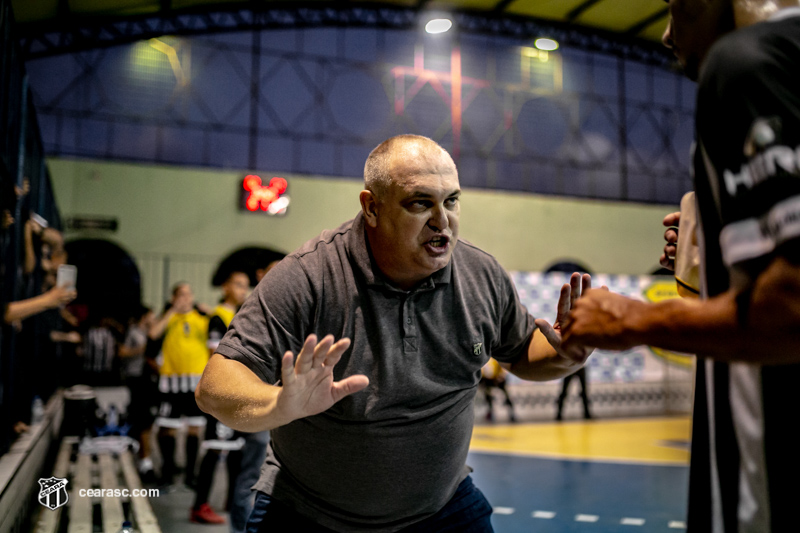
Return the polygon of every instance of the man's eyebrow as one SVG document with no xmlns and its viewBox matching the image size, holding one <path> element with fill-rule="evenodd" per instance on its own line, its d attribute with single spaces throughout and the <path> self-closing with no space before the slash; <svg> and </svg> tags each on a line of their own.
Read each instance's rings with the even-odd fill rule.
<svg viewBox="0 0 800 533">
<path fill-rule="evenodd" d="M 408 195 L 404 198 L 405 200 L 416 199 L 423 198 L 421 199 L 433 198 L 435 195 L 429 192 L 423 191 L 414 191 Z M 448 194 L 447 197 L 450 198 L 456 196 L 460 196 L 462 191 L 460 189 L 456 189 Z"/>
</svg>

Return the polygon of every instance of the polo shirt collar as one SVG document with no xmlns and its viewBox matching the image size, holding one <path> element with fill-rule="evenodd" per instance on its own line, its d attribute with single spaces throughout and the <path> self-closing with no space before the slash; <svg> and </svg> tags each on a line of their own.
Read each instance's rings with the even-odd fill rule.
<svg viewBox="0 0 800 533">
<path fill-rule="evenodd" d="M 348 244 L 351 260 L 356 268 L 361 274 L 369 286 L 379 286 L 397 292 L 412 292 L 428 290 L 433 290 L 437 285 L 448 284 L 451 280 L 453 256 L 445 267 L 434 273 L 416 287 L 410 291 L 404 291 L 390 284 L 378 267 L 371 252 L 367 238 L 363 212 L 360 211 L 352 223 Z"/>
</svg>

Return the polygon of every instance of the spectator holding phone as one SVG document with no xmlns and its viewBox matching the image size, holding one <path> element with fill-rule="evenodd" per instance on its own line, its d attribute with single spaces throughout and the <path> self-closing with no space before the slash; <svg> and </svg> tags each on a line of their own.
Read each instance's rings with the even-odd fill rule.
<svg viewBox="0 0 800 533">
<path fill-rule="evenodd" d="M 177 431 L 185 423 L 189 426 L 186 441 L 186 473 L 184 481 L 189 486 L 194 486 L 194 468 L 198 453 L 200 434 L 206 423 L 205 415 L 196 404 L 194 390 L 209 359 L 207 344 L 209 319 L 196 308 L 192 289 L 188 283 L 180 282 L 173 287 L 170 306 L 161 317 L 149 330 L 149 337 L 154 340 L 163 336 L 163 362 L 160 368 L 159 389 L 162 399 L 156 423 L 159 427 L 158 441 L 163 460 L 161 473 L 162 485 L 172 485 L 175 472 L 175 439 Z"/>
</svg>

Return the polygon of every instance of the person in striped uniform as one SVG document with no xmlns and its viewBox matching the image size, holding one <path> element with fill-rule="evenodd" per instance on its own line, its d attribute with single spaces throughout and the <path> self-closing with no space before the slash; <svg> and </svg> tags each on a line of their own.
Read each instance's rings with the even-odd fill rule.
<svg viewBox="0 0 800 533">
<path fill-rule="evenodd" d="M 576 303 L 565 325 L 562 347 L 568 351 L 577 343 L 608 349 L 623 349 L 642 344 L 698 354 L 693 425 L 687 529 L 690 533 L 765 533 L 797 530 L 795 485 L 800 477 L 800 456 L 796 453 L 793 423 L 797 410 L 796 388 L 800 380 L 800 122 L 800 4 L 797 0 L 669 0 L 671 22 L 663 37 L 691 78 L 698 80 L 694 166 L 702 300 L 686 299 L 647 304 L 602 291 L 590 291 Z M 674 244 L 667 244 L 665 260 L 674 254 Z"/>
</svg>

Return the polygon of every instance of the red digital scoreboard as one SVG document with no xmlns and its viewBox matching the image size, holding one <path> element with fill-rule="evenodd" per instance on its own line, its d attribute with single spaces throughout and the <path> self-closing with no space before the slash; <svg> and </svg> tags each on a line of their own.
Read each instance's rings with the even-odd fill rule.
<svg viewBox="0 0 800 533">
<path fill-rule="evenodd" d="M 258 175 L 248 175 L 241 181 L 239 209 L 255 213 L 264 213 L 268 215 L 279 216 L 285 216 L 290 200 L 286 193 L 289 183 L 282 177 L 272 177 L 266 185 Z"/>
</svg>

